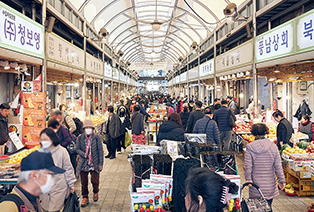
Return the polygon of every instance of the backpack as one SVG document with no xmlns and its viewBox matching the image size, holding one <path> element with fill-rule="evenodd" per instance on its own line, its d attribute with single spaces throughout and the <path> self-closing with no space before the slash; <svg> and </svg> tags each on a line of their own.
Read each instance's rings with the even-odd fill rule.
<svg viewBox="0 0 314 212">
<path fill-rule="evenodd" d="M 19 211 L 20 212 L 28 212 L 27 208 L 25 207 L 25 203 L 23 201 L 18 195 L 14 194 L 8 194 L 4 196 L 0 201 L 0 203 L 1 203 L 5 201 L 9 201 L 14 202 L 17 207 Z"/>
<path fill-rule="evenodd" d="M 73 118 L 72 118 L 76 126 L 76 130 L 73 132 L 73 136 L 74 134 L 76 138 L 77 137 L 81 134 L 83 133 L 83 124 L 81 120 L 79 118 L 75 117 Z M 66 117 L 70 115 L 66 115 L 64 119 L 65 124 L 68 129 L 69 129 L 69 126 L 66 121 Z"/>
</svg>

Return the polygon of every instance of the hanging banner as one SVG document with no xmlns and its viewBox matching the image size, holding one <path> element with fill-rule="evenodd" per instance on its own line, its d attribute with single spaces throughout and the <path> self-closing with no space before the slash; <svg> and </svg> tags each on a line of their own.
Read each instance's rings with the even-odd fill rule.
<svg viewBox="0 0 314 212">
<path fill-rule="evenodd" d="M 180 76 L 176 76 L 176 78 L 175 79 L 177 84 L 181 83 L 180 82 Z"/>
<path fill-rule="evenodd" d="M 103 76 L 101 75 L 105 72 L 103 70 L 104 65 L 103 67 L 103 62 L 100 60 L 87 53 L 86 56 L 86 70 L 90 72 L 95 74 Z"/>
<path fill-rule="evenodd" d="M 85 59 L 83 50 L 75 46 L 62 38 L 58 36 L 53 33 L 48 33 L 47 40 L 47 56 L 48 60 L 61 63 L 62 64 L 69 66 L 73 66 L 79 69 L 83 69 Z"/>
<path fill-rule="evenodd" d="M 43 45 L 44 45 L 44 27 L 38 23 L 34 21 L 22 14 L 12 8 L 1 2 L 0 3 L 0 47 L 6 48 L 12 50 L 26 54 L 36 57 L 43 58 L 45 57 Z"/>
<path fill-rule="evenodd" d="M 104 66 L 104 76 L 107 78 L 111 79 L 112 77 L 112 68 L 109 64 L 105 63 Z"/>
<path fill-rule="evenodd" d="M 187 72 L 185 72 L 181 74 L 180 77 L 180 82 L 186 82 L 187 80 Z"/>
<path fill-rule="evenodd" d="M 247 42 L 246 42 L 223 54 L 218 56 L 216 59 L 216 71 L 217 73 L 226 71 L 241 67 L 247 65 L 252 64 L 253 62 L 253 56 L 252 51 L 253 53 L 253 47 L 252 40 L 251 40 Z"/>
<path fill-rule="evenodd" d="M 296 18 L 297 34 L 297 47 L 296 51 L 298 52 L 302 52 L 314 49 L 314 10 L 312 10 Z"/>
<path fill-rule="evenodd" d="M 119 73 L 117 69 L 115 68 L 113 68 L 112 71 L 112 75 L 113 79 L 119 80 Z"/>
<path fill-rule="evenodd" d="M 22 101 L 23 109 L 23 117 L 22 138 L 22 143 L 33 141 L 40 141 L 39 135 L 41 131 L 45 128 L 46 113 L 45 112 L 45 94 L 44 92 L 40 92 L 38 93 L 33 93 L 31 94 L 27 93 L 23 93 Z"/>
<path fill-rule="evenodd" d="M 214 73 L 214 59 L 212 59 L 206 62 L 201 64 L 200 66 L 199 73 L 199 77 L 205 77 L 203 76 L 213 75 Z"/>
<path fill-rule="evenodd" d="M 192 79 L 194 79 L 198 77 L 198 72 L 199 74 L 198 67 L 196 67 L 194 68 L 189 70 L 188 72 L 188 76 L 189 80 Z"/>
<path fill-rule="evenodd" d="M 256 48 L 255 49 L 256 61 L 259 62 L 274 59 L 292 54 L 294 50 L 294 44 L 293 46 L 294 37 L 293 28 L 294 24 L 294 20 L 292 20 L 273 29 L 266 32 L 261 35 L 257 36 L 255 44 Z"/>
</svg>

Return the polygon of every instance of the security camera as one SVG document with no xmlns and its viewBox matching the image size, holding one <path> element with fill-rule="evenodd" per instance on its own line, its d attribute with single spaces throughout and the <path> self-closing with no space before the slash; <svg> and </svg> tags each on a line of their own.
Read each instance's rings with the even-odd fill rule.
<svg viewBox="0 0 314 212">
<path fill-rule="evenodd" d="M 183 59 L 181 56 L 180 56 L 178 59 L 180 63 Z"/>
<path fill-rule="evenodd" d="M 107 37 L 109 34 L 107 30 L 103 27 L 103 28 L 100 29 L 99 34 L 104 37 Z"/>
<path fill-rule="evenodd" d="M 120 50 L 119 49 L 118 54 L 121 58 L 123 55 L 123 54 L 122 50 Z"/>
<path fill-rule="evenodd" d="M 231 3 L 227 5 L 223 11 L 223 12 L 225 16 L 229 16 L 235 12 L 236 10 L 237 12 L 237 7 L 235 3 Z"/>
<path fill-rule="evenodd" d="M 197 43 L 198 42 L 194 41 L 191 46 L 194 50 L 195 49 L 197 48 Z"/>
</svg>

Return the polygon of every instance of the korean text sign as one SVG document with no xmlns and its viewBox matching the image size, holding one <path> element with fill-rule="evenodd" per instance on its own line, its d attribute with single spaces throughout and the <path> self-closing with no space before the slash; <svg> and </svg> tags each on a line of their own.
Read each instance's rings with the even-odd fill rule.
<svg viewBox="0 0 314 212">
<path fill-rule="evenodd" d="M 0 47 L 2 47 L 40 58 L 44 58 L 44 27 L 36 22 L 32 20 L 20 13 L 1 2 L 0 3 Z"/>
<path fill-rule="evenodd" d="M 206 62 L 201 64 L 200 67 L 199 72 L 199 76 L 201 77 L 214 74 L 214 60 L 212 59 Z"/>
<path fill-rule="evenodd" d="M 255 49 L 256 61 L 258 62 L 265 61 L 271 59 L 277 58 L 281 56 L 289 55 L 289 54 L 293 53 L 294 48 L 293 43 L 294 39 L 293 28 L 293 21 L 289 21 L 289 22 L 273 29 L 261 35 L 256 38 Z"/>
<path fill-rule="evenodd" d="M 314 10 L 312 10 L 296 18 L 297 26 L 297 52 L 302 52 L 308 50 L 314 49 Z"/>
</svg>

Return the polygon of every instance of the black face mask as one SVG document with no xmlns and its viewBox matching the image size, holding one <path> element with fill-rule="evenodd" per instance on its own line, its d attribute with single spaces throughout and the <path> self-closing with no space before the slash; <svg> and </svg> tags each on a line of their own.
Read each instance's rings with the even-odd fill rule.
<svg viewBox="0 0 314 212">
<path fill-rule="evenodd" d="M 122 112 L 121 110 L 120 114 L 120 118 L 121 117 L 125 116 L 125 112 L 124 111 Z"/>
</svg>

